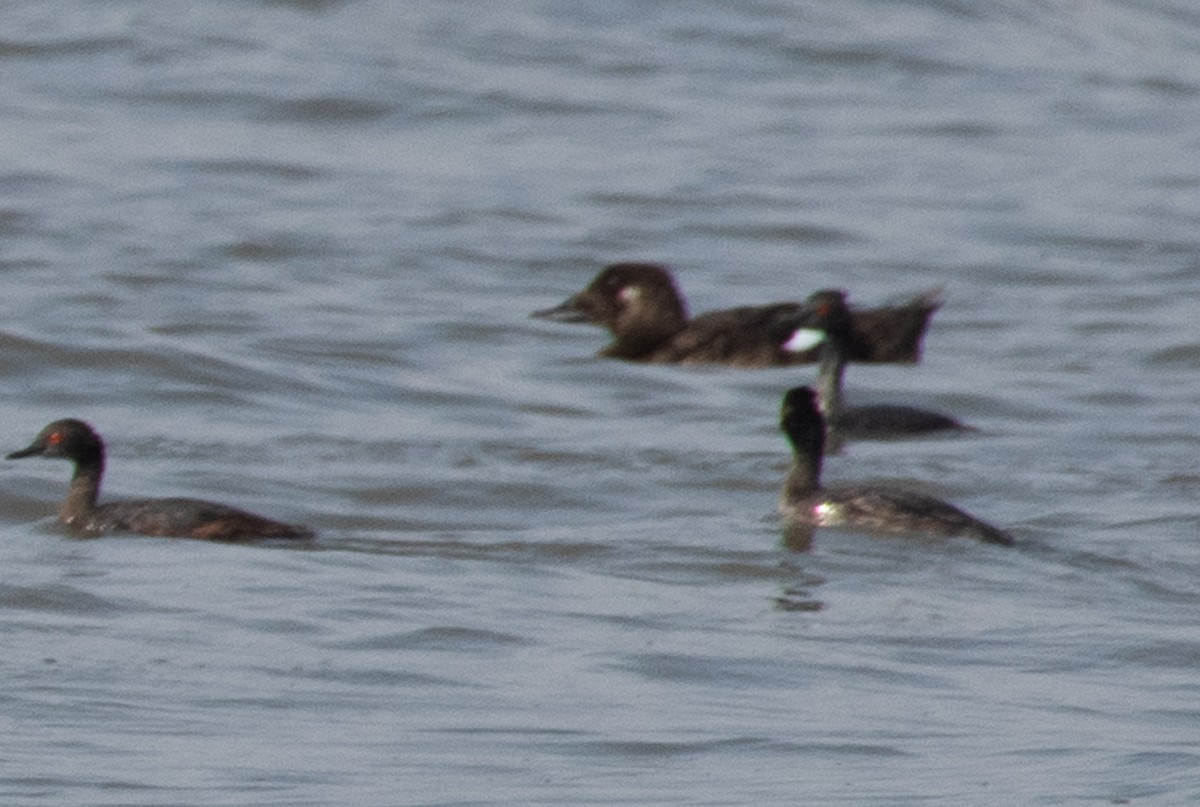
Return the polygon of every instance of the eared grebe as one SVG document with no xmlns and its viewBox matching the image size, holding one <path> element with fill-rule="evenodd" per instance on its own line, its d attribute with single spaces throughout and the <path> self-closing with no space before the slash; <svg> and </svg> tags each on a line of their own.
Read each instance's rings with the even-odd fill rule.
<svg viewBox="0 0 1200 807">
<path fill-rule="evenodd" d="M 96 504 L 105 464 L 105 448 L 102 439 L 87 423 L 74 419 L 62 419 L 47 425 L 27 448 L 7 454 L 7 460 L 35 456 L 63 458 L 74 462 L 75 468 L 68 493 L 59 510 L 59 521 L 75 531 L 86 534 L 121 531 L 153 535 L 232 541 L 272 538 L 304 539 L 313 537 L 313 532 L 303 527 L 279 523 L 254 514 L 217 503 L 187 498 L 165 498 L 120 501 Z"/>
<path fill-rule="evenodd" d="M 684 301 L 667 269 L 650 263 L 618 263 L 604 268 L 588 287 L 556 307 L 536 312 L 531 316 L 566 322 L 584 322 L 607 327 L 614 341 L 599 353 L 603 356 L 650 363 L 702 363 L 749 367 L 788 365 L 815 361 L 819 352 L 810 346 L 798 349 L 791 340 L 807 309 L 803 303 L 786 303 L 709 312 L 689 320 Z M 845 351 L 850 362 L 907 363 L 919 361 L 922 336 L 932 315 L 941 304 L 936 292 L 927 293 L 902 305 L 850 312 L 850 338 Z"/>
<path fill-rule="evenodd" d="M 976 431 L 970 427 L 944 414 L 907 406 L 885 404 L 849 407 L 843 404 L 842 384 L 852 332 L 852 315 L 846 304 L 844 291 L 824 290 L 812 294 L 806 302 L 810 315 L 792 341 L 799 345 L 819 344 L 820 356 L 817 384 L 819 404 L 828 426 L 830 449 L 840 446 L 843 439 L 875 439 L 918 435 L 944 431 Z"/>
<path fill-rule="evenodd" d="M 785 393 L 781 410 L 781 426 L 793 446 L 794 460 L 782 491 L 780 510 L 790 522 L 807 528 L 844 526 L 872 532 L 974 537 L 987 542 L 1008 545 L 1015 543 L 1012 536 L 941 500 L 915 492 L 871 486 L 855 486 L 826 489 L 821 487 L 820 478 L 825 442 L 825 424 L 817 405 L 815 393 L 809 387 L 796 387 Z"/>
</svg>

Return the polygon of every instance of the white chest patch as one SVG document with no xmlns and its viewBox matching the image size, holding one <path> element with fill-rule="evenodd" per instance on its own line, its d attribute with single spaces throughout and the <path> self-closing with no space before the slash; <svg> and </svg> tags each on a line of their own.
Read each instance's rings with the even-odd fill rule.
<svg viewBox="0 0 1200 807">
<path fill-rule="evenodd" d="M 839 524 L 843 518 L 842 508 L 835 504 L 825 501 L 814 504 L 812 512 L 815 523 L 822 526 L 831 526 Z"/>
</svg>

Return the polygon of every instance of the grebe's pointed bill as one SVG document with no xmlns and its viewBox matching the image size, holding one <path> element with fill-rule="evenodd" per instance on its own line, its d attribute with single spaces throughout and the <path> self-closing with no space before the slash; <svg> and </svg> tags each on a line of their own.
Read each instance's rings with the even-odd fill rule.
<svg viewBox="0 0 1200 807">
<path fill-rule="evenodd" d="M 93 431 L 87 423 L 73 419 L 62 419 L 53 422 L 44 427 L 27 447 L 7 454 L 5 459 L 19 459 L 34 456 L 53 458 L 67 456 L 71 453 L 73 447 L 88 442 L 87 436 L 95 437 Z"/>
<path fill-rule="evenodd" d="M 825 341 L 828 337 L 827 331 L 806 327 L 802 327 L 795 330 L 792 334 L 782 345 L 782 349 L 787 352 L 800 353 L 810 350 Z"/>
<path fill-rule="evenodd" d="M 57 428 L 65 424 L 61 422 L 55 422 L 42 430 L 27 447 L 8 453 L 4 458 L 12 460 L 35 456 L 45 456 L 55 453 L 51 450 L 60 446 L 64 440 L 64 434 Z"/>
<path fill-rule="evenodd" d="M 11 452 L 6 455 L 4 459 L 12 460 L 41 455 L 43 452 L 43 446 L 37 443 L 35 443 L 23 449 Z"/>
</svg>

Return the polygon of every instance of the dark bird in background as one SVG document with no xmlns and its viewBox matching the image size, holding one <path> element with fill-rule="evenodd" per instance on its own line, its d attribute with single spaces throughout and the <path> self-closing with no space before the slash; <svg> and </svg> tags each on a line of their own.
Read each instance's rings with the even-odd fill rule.
<svg viewBox="0 0 1200 807">
<path fill-rule="evenodd" d="M 843 396 L 843 382 L 853 331 L 853 315 L 846 303 L 844 291 L 824 290 L 812 294 L 805 303 L 808 313 L 793 341 L 805 344 L 816 343 L 820 354 L 817 383 L 818 402 L 828 427 L 830 448 L 836 449 L 846 439 L 878 439 L 916 436 L 939 432 L 976 430 L 947 415 L 905 405 L 881 404 L 858 406 L 845 406 Z"/>
</svg>

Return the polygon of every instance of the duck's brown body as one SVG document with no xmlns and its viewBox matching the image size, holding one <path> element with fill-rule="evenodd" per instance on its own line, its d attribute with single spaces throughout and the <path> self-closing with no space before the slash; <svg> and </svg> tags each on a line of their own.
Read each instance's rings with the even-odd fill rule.
<svg viewBox="0 0 1200 807">
<path fill-rule="evenodd" d="M 584 322 L 603 326 L 611 332 L 614 341 L 599 353 L 603 356 L 650 363 L 711 364 L 746 367 L 762 367 L 812 363 L 819 357 L 819 348 L 793 349 L 788 342 L 809 313 L 806 303 L 783 303 L 720 310 L 689 318 L 684 300 L 668 270 L 656 264 L 623 263 L 607 266 L 588 287 L 556 307 L 536 312 L 532 316 L 566 322 Z M 910 363 L 919 361 L 923 336 L 931 317 L 940 305 L 937 292 L 927 292 L 902 305 L 851 311 L 851 330 L 845 347 L 849 361 L 871 363 Z"/>
</svg>

